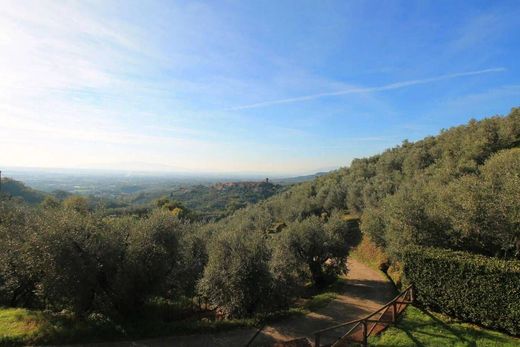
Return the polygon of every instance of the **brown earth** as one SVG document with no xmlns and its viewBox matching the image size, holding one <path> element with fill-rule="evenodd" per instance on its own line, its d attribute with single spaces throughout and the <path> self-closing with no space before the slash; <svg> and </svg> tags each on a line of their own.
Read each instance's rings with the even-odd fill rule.
<svg viewBox="0 0 520 347">
<path fill-rule="evenodd" d="M 392 299 L 395 293 L 393 286 L 382 273 L 374 270 L 354 259 L 350 259 L 348 263 L 349 272 L 340 294 L 326 306 L 303 317 L 294 317 L 274 323 L 264 328 L 254 342 L 253 346 L 263 346 L 271 344 L 277 341 L 286 341 L 301 337 L 306 337 L 313 339 L 312 332 L 318 330 L 349 321 L 361 318 L 376 310 Z M 321 342 L 325 343 L 329 340 L 333 340 L 342 335 L 342 330 L 331 332 L 330 336 L 322 337 Z"/>
</svg>

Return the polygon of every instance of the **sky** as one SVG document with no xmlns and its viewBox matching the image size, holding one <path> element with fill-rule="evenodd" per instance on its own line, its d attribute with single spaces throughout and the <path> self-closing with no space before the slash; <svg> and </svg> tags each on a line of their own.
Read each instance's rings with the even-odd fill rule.
<svg viewBox="0 0 520 347">
<path fill-rule="evenodd" d="M 349 165 L 353 158 L 373 155 L 407 140 L 414 141 L 456 125 L 498 114 L 505 115 L 520 102 L 520 1 L 206 1 L 50 1 L 0 0 L 0 167 L 95 168 L 120 170 L 233 173 L 305 174 Z"/>
</svg>

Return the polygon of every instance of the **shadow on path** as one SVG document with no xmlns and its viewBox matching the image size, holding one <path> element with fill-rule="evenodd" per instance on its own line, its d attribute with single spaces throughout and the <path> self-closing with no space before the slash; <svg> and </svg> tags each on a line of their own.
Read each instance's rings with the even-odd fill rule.
<svg viewBox="0 0 520 347">
<path fill-rule="evenodd" d="M 312 332 L 334 325 L 361 318 L 371 313 L 394 298 L 395 292 L 393 286 L 383 274 L 353 259 L 348 263 L 349 273 L 339 295 L 326 306 L 303 317 L 291 317 L 266 326 L 255 340 L 252 346 L 264 346 L 276 341 L 286 341 L 302 337 L 313 338 Z M 332 341 L 342 335 L 344 331 L 339 330 L 324 338 Z M 323 343 L 327 342 L 322 338 Z"/>
</svg>

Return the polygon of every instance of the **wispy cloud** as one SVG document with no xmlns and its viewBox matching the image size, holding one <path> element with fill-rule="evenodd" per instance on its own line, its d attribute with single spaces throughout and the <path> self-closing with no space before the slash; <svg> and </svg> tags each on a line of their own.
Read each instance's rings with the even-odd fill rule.
<svg viewBox="0 0 520 347">
<path fill-rule="evenodd" d="M 268 101 L 245 105 L 228 108 L 227 111 L 233 111 L 258 108 L 282 104 L 286 104 L 312 100 L 325 97 L 346 95 L 349 94 L 356 94 L 376 92 L 398 89 L 418 85 L 433 83 L 439 81 L 462 77 L 478 75 L 490 73 L 505 72 L 506 68 L 499 67 L 474 71 L 464 72 L 442 75 L 424 79 L 420 79 L 397 82 L 381 86 L 360 88 L 353 88 L 332 92 L 320 93 L 290 98 Z"/>
<path fill-rule="evenodd" d="M 95 163 L 141 162 L 204 170 L 304 171 L 317 167 L 345 163 L 353 157 L 373 153 L 395 144 L 413 131 L 401 128 L 431 110 L 454 118 L 412 134 L 428 134 L 442 126 L 463 122 L 466 116 L 497 112 L 497 105 L 511 105 L 518 101 L 518 63 L 513 59 L 518 39 L 510 35 L 519 25 L 512 19 L 517 11 L 486 10 L 482 17 L 463 14 L 460 21 L 437 24 L 442 30 L 437 30 L 436 17 L 412 16 L 428 28 L 427 32 L 410 30 L 402 20 L 372 9 L 373 5 L 319 7 L 319 14 L 314 7 L 301 6 L 301 14 L 268 2 L 245 5 L 229 2 L 217 5 L 210 1 L 188 2 L 129 2 L 124 5 L 108 1 L 3 0 L 0 9 L 0 144 L 9 149 L 0 153 L 0 165 L 51 166 L 85 166 Z M 281 107 L 263 108 L 276 105 L 301 103 L 322 98 L 322 102 L 302 104 L 309 107 L 288 110 Z M 417 86 L 450 79 L 433 93 Z M 408 88 L 415 93 L 403 93 L 387 99 L 384 91 Z M 495 91 L 491 96 L 479 95 L 502 85 L 513 87 Z M 253 16 L 264 7 L 266 15 L 261 20 Z M 383 47 L 388 49 L 383 62 L 377 55 Z M 474 95 L 460 100 L 452 98 L 462 93 Z M 440 75 L 439 71 L 451 71 L 460 73 Z"/>
</svg>

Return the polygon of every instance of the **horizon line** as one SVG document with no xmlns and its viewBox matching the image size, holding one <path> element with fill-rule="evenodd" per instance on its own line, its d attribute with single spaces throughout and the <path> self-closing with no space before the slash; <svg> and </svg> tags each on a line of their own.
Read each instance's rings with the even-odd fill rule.
<svg viewBox="0 0 520 347">
<path fill-rule="evenodd" d="M 250 177 L 263 177 L 270 176 L 278 178 L 289 178 L 319 174 L 325 172 L 329 172 L 337 170 L 343 167 L 348 167 L 348 165 L 340 165 L 332 167 L 299 172 L 272 172 L 250 171 L 215 171 L 191 170 L 182 171 L 150 170 L 142 169 L 130 170 L 111 168 L 79 167 L 50 167 L 28 166 L 15 166 L 5 165 L 0 170 L 3 176 L 10 171 L 45 171 L 51 173 L 60 173 L 60 171 L 64 171 L 68 172 L 76 170 L 80 173 L 87 171 L 102 173 L 148 175 L 158 175 L 162 176 L 171 175 L 201 177 L 221 176 Z"/>
</svg>

